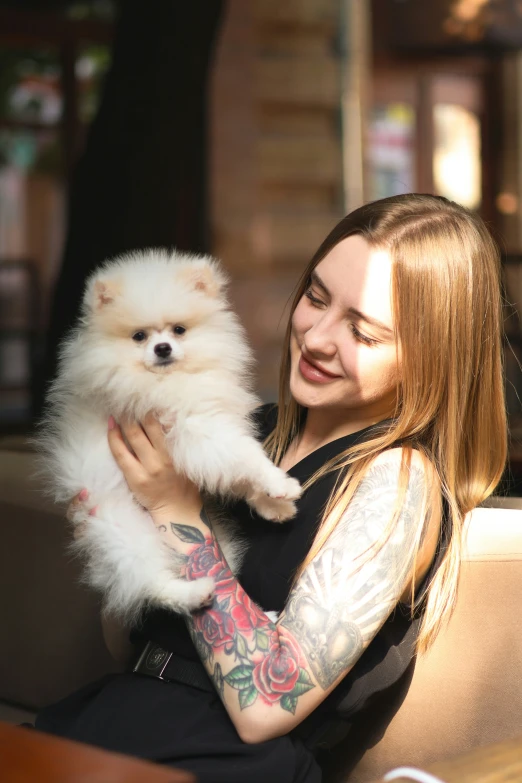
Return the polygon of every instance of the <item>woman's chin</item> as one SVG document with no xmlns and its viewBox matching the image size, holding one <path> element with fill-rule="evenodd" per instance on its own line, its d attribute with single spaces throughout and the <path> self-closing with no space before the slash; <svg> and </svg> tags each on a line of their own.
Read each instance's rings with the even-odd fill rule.
<svg viewBox="0 0 522 783">
<path fill-rule="evenodd" d="M 305 408 L 325 406 L 329 405 L 329 396 L 322 387 L 315 388 L 310 384 L 303 380 L 295 378 L 291 378 L 290 383 L 290 392 L 294 400 L 300 405 Z"/>
</svg>

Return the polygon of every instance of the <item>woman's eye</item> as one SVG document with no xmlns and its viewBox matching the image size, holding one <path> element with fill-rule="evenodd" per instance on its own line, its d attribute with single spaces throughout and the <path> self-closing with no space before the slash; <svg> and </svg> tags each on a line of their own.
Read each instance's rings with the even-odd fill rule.
<svg viewBox="0 0 522 783">
<path fill-rule="evenodd" d="M 177 335 L 182 335 L 186 332 L 186 328 L 184 326 L 180 325 L 177 325 L 173 327 L 173 332 Z"/>
<path fill-rule="evenodd" d="M 137 342 L 141 342 L 147 339 L 147 333 L 143 330 L 139 330 L 132 335 L 132 339 Z"/>
<path fill-rule="evenodd" d="M 360 341 L 369 346 L 373 346 L 377 344 L 378 340 L 368 337 L 360 332 L 354 324 L 351 324 L 351 330 L 356 339 Z"/>
<path fill-rule="evenodd" d="M 318 306 L 320 306 L 324 304 L 321 300 L 314 296 L 311 289 L 307 289 L 309 290 L 305 291 L 305 296 L 311 301 L 313 305 Z"/>
</svg>

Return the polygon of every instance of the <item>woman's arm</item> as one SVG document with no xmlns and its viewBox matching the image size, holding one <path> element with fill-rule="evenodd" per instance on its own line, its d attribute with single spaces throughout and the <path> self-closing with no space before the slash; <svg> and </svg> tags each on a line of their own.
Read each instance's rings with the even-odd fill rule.
<svg viewBox="0 0 522 783">
<path fill-rule="evenodd" d="M 414 575 L 416 543 L 424 530 L 426 483 L 422 460 L 414 454 L 408 486 L 402 509 L 383 545 L 376 551 L 371 551 L 389 529 L 397 499 L 401 449 L 385 452 L 374 461 L 333 533 L 293 587 L 283 612 L 275 624 L 248 596 L 232 574 L 213 534 L 211 521 L 204 512 L 197 490 L 190 489 L 161 452 L 162 439 L 157 422 L 146 422 L 145 431 L 135 426 L 125 427 L 125 434 L 135 454 L 128 452 L 118 427 L 109 432 L 110 447 L 132 490 L 149 510 L 161 535 L 170 546 L 185 555 L 185 577 L 189 580 L 211 575 L 216 583 L 212 605 L 187 618 L 187 624 L 198 652 L 241 738 L 246 742 L 259 742 L 288 733 L 319 705 L 354 665 L 394 608 Z"/>
<path fill-rule="evenodd" d="M 165 541 L 186 555 L 185 576 L 189 580 L 210 574 L 217 580 L 213 603 L 206 609 L 187 618 L 187 625 L 199 654 L 220 695 L 239 734 L 245 742 L 260 742 L 289 732 L 320 704 L 357 661 L 399 600 L 412 574 L 415 547 L 424 519 L 424 473 L 419 459 L 412 467 L 407 495 L 400 515 L 391 534 L 378 553 L 371 557 L 371 550 L 381 538 L 391 518 L 397 494 L 400 450 L 379 457 L 368 472 L 334 533 L 302 574 L 292 590 L 283 613 L 275 625 L 248 596 L 230 571 L 212 531 L 212 524 L 204 509 L 198 519 L 181 518 L 177 515 L 161 515 L 156 519 Z"/>
</svg>

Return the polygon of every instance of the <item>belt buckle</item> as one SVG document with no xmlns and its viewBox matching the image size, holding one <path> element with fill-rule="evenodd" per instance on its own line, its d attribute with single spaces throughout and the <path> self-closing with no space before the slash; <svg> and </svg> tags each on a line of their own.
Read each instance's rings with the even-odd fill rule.
<svg viewBox="0 0 522 783">
<path fill-rule="evenodd" d="M 149 641 L 146 645 L 133 669 L 134 672 L 154 677 L 167 681 L 167 678 L 163 677 L 163 673 L 171 658 L 173 653 L 165 650 L 158 645 Z"/>
</svg>

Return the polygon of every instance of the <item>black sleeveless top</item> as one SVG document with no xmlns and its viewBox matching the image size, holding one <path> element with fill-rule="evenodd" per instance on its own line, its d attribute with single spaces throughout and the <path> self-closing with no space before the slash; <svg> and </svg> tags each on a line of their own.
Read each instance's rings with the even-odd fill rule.
<svg viewBox="0 0 522 783">
<path fill-rule="evenodd" d="M 443 554 L 443 533 L 434 562 L 417 593 L 416 608 L 413 616 L 410 608 L 398 605 L 361 657 L 344 679 L 313 713 L 291 733 L 316 753 L 323 749 L 330 749 L 349 735 L 357 736 L 357 756 L 361 755 L 368 743 L 380 736 L 405 695 L 412 675 L 415 646 L 421 621 L 424 592 Z M 325 505 L 334 487 L 338 475 L 335 471 L 318 480 L 304 492 L 298 503 L 297 516 L 283 524 L 275 524 L 261 518 L 243 501 L 229 506 L 228 511 L 237 521 L 248 542 L 248 548 L 237 578 L 245 591 L 263 610 L 281 612 L 287 600 L 294 574 L 308 553 L 317 531 Z M 141 632 L 143 636 L 168 649 L 195 660 L 200 660 L 183 622 L 166 612 L 159 610 L 149 614 Z M 303 483 L 328 461 L 356 443 L 364 441 L 390 422 L 385 421 L 328 443 L 314 451 L 290 469 L 288 474 Z M 278 406 L 269 403 L 256 412 L 259 436 L 262 440 L 275 428 Z"/>
<path fill-rule="evenodd" d="M 412 674 L 415 645 L 422 611 L 413 614 L 399 605 L 345 678 L 314 712 L 288 735 L 254 745 L 241 742 L 217 694 L 202 691 L 185 684 L 165 682 L 129 673 L 106 677 L 40 712 L 35 726 L 44 731 L 192 771 L 201 783 L 264 783 L 268 778 L 281 783 L 313 783 L 336 779 L 335 769 L 340 765 L 342 780 L 368 747 L 379 738 L 404 697 Z M 282 612 L 287 600 L 293 576 L 309 550 L 337 476 L 335 471 L 314 483 L 300 498 L 295 518 L 280 525 L 260 519 L 243 501 L 229 506 L 228 511 L 237 521 L 249 545 L 238 578 L 248 595 L 266 611 Z M 131 638 L 141 646 L 147 639 L 202 665 L 182 617 L 165 610 L 150 611 Z M 292 467 L 288 473 L 303 483 L 329 460 L 389 423 L 383 422 L 324 445 Z M 257 411 L 260 438 L 264 438 L 275 426 L 277 408 L 268 404 Z M 426 584 L 444 551 L 442 543 L 426 580 Z M 320 766 L 328 772 L 323 778 Z"/>
</svg>

